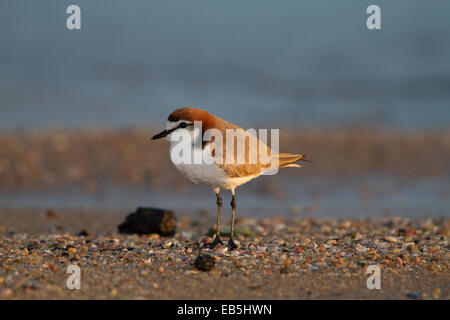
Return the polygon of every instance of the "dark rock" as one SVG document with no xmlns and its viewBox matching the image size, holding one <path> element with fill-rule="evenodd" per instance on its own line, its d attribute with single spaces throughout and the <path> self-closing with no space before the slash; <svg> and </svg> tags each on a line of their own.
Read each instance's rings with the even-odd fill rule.
<svg viewBox="0 0 450 320">
<path fill-rule="evenodd" d="M 80 236 L 87 236 L 90 234 L 85 230 L 84 229 L 80 231 L 75 235 Z"/>
<path fill-rule="evenodd" d="M 285 274 L 290 273 L 291 271 L 287 266 L 283 266 L 285 267 L 280 268 L 280 273 Z"/>
<path fill-rule="evenodd" d="M 195 267 L 199 270 L 202 271 L 210 271 L 214 268 L 215 264 L 215 258 L 209 255 L 199 254 L 194 263 Z"/>
<path fill-rule="evenodd" d="M 10 231 L 5 235 L 9 238 L 11 238 L 18 234 L 16 231 Z"/>
<path fill-rule="evenodd" d="M 35 242 L 30 243 L 27 247 L 28 250 L 31 251 L 37 249 L 39 249 L 41 246 L 41 244 L 37 242 L 33 241 Z"/>
<path fill-rule="evenodd" d="M 126 234 L 136 234 L 140 235 L 145 234 L 151 234 L 156 233 L 162 236 L 172 236 L 175 234 L 176 226 L 176 219 L 174 214 L 171 210 L 167 210 L 152 208 L 147 208 L 139 207 L 136 211 L 128 215 L 123 223 L 118 226 L 119 232 Z"/>
<path fill-rule="evenodd" d="M 52 209 L 48 209 L 46 212 L 46 215 L 48 219 L 60 219 L 61 217 L 61 215 L 59 213 Z"/>
<path fill-rule="evenodd" d="M 411 293 L 407 293 L 406 296 L 413 299 L 418 299 L 422 297 L 422 293 L 420 292 L 409 292 Z"/>
</svg>

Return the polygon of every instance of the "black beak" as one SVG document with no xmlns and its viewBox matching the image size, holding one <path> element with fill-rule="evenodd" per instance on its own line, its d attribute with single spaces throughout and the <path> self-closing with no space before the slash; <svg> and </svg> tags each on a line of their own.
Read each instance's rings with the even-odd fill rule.
<svg viewBox="0 0 450 320">
<path fill-rule="evenodd" d="M 166 137 L 170 132 L 167 130 L 165 130 L 161 132 L 151 138 L 151 140 L 154 140 Z"/>
</svg>

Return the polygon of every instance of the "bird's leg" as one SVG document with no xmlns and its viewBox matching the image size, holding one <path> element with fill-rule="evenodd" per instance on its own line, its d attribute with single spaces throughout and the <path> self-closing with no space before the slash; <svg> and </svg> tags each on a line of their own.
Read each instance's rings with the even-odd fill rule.
<svg viewBox="0 0 450 320">
<path fill-rule="evenodd" d="M 219 244 L 223 245 L 223 243 L 220 238 L 220 226 L 221 220 L 222 202 L 222 198 L 219 191 L 216 191 L 217 203 L 217 209 L 218 207 L 217 216 L 217 226 L 215 238 L 211 244 L 209 244 L 209 248 L 213 248 L 217 245 Z"/>
<path fill-rule="evenodd" d="M 230 251 L 234 249 L 237 249 L 238 247 L 233 240 L 234 232 L 235 214 L 236 202 L 234 189 L 232 189 L 232 199 L 231 203 L 232 211 L 232 219 L 231 228 L 230 239 L 228 242 L 228 247 Z"/>
</svg>

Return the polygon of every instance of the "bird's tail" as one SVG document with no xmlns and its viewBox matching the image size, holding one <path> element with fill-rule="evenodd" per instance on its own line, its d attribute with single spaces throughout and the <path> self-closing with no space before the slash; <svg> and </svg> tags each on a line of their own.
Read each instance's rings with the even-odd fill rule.
<svg viewBox="0 0 450 320">
<path fill-rule="evenodd" d="M 302 167 L 299 163 L 295 163 L 300 161 L 311 162 L 311 161 L 306 158 L 306 155 L 298 154 L 280 153 L 279 156 L 279 168 L 286 167 Z"/>
</svg>

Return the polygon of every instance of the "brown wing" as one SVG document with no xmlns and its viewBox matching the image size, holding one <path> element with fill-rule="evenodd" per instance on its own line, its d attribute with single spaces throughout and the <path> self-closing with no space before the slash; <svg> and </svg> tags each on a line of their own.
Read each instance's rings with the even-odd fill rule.
<svg viewBox="0 0 450 320">
<path fill-rule="evenodd" d="M 206 130 L 212 127 L 220 130 L 222 134 L 223 140 L 222 144 L 224 149 L 226 145 L 226 130 L 229 129 L 237 130 L 238 136 L 243 139 L 247 152 L 245 152 L 245 159 L 241 158 L 241 163 L 237 163 L 238 157 L 238 138 L 235 138 L 234 148 L 233 152 L 226 150 L 230 152 L 229 159 L 235 159 L 234 163 L 226 164 L 227 156 L 226 152 L 222 152 L 223 163 L 218 165 L 231 177 L 257 176 L 273 168 L 290 167 L 302 167 L 295 162 L 302 161 L 307 161 L 305 155 L 299 154 L 280 153 L 277 155 L 265 144 L 255 136 L 248 131 L 239 126 L 214 116 L 209 123 L 211 127 L 207 126 Z"/>
<path fill-rule="evenodd" d="M 270 167 L 270 163 L 266 164 L 260 159 L 264 159 L 262 154 L 258 151 L 266 149 L 266 155 L 270 156 L 271 150 L 267 146 L 248 131 L 237 125 L 235 125 L 222 119 L 215 117 L 214 127 L 222 132 L 223 140 L 223 147 L 225 150 L 226 143 L 226 130 L 231 129 L 236 130 L 237 136 L 235 139 L 233 152 L 229 150 L 226 150 L 229 154 L 229 159 L 233 159 L 233 155 L 235 162 L 227 165 L 227 155 L 225 151 L 222 154 L 223 163 L 218 165 L 231 177 L 241 177 L 257 175 L 261 174 L 264 169 Z M 240 164 L 238 161 L 238 149 L 239 138 L 244 139 L 245 143 L 245 147 L 247 151 L 244 155 L 245 159 L 241 158 Z"/>
</svg>

